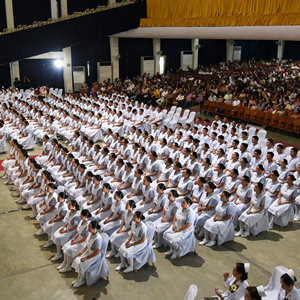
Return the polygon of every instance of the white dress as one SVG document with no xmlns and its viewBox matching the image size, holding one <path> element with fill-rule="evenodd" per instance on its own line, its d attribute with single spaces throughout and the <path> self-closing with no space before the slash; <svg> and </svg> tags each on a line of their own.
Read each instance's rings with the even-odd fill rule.
<svg viewBox="0 0 300 300">
<path fill-rule="evenodd" d="M 82 256 L 76 258 L 73 263 L 71 268 L 74 268 L 77 273 L 85 273 L 91 265 L 97 261 L 100 257 L 102 255 L 101 251 L 95 256 L 83 262 L 81 262 L 81 258 L 86 256 L 92 253 L 97 249 L 101 249 L 102 244 L 102 240 L 101 235 L 97 232 L 93 237 L 91 233 L 90 232 L 86 240 L 86 243 L 87 249 L 83 254 Z"/>
<path fill-rule="evenodd" d="M 166 195 L 164 193 L 161 195 L 160 196 L 157 192 L 154 198 L 154 202 L 156 205 L 154 209 L 154 211 L 158 210 L 163 207 L 167 199 Z M 145 222 L 148 221 L 154 222 L 159 218 L 162 216 L 162 211 L 158 213 L 155 213 L 149 214 L 149 211 L 148 211 L 144 214 L 145 220 Z"/>
<path fill-rule="evenodd" d="M 250 196 L 251 199 L 252 191 L 248 184 L 243 190 L 241 183 L 237 190 L 236 194 L 238 197 L 236 207 L 237 207 L 237 211 L 236 214 L 239 215 L 245 211 L 250 205 L 250 202 L 246 204 L 240 202 L 246 201 Z"/>
<path fill-rule="evenodd" d="M 144 213 L 151 209 L 153 205 L 154 201 L 155 192 L 151 185 L 149 185 L 147 189 L 145 185 L 143 185 L 142 191 L 144 192 L 142 193 L 144 197 L 144 204 L 140 204 L 143 200 L 141 200 L 137 203 L 136 204 L 136 211 L 140 211 L 143 213 Z M 147 202 L 151 199 L 149 198 L 153 198 L 153 200 L 149 203 L 145 204 Z"/>
<path fill-rule="evenodd" d="M 232 293 L 228 290 L 224 293 L 222 295 L 224 298 L 224 300 L 239 300 L 243 298 L 241 297 L 244 297 L 246 290 L 246 289 L 249 285 L 247 281 L 242 281 L 244 282 L 239 281 L 236 285 L 238 286 L 238 290 L 237 288 L 236 292 Z M 236 278 L 232 276 L 231 278 L 226 281 L 223 281 L 224 285 L 229 288 L 232 284 L 233 285 L 236 279 Z"/>
<path fill-rule="evenodd" d="M 199 217 L 198 212 L 197 215 L 197 223 L 199 226 L 203 226 L 208 219 L 212 217 L 215 213 L 215 208 L 218 204 L 219 201 L 216 194 L 213 192 L 209 195 L 207 197 L 207 192 L 204 192 L 201 197 L 200 200 L 202 207 L 205 207 L 212 206 L 212 209 L 203 211 L 202 212 Z"/>
<path fill-rule="evenodd" d="M 119 248 L 128 238 L 130 234 L 130 231 L 129 231 L 118 233 L 116 231 L 110 236 L 110 240 L 112 244 L 116 245 L 117 248 Z M 132 220 L 134 212 L 134 211 L 129 214 L 128 210 L 126 210 L 124 214 L 124 220 L 125 220 L 122 230 L 125 230 L 131 227 Z"/>
</svg>

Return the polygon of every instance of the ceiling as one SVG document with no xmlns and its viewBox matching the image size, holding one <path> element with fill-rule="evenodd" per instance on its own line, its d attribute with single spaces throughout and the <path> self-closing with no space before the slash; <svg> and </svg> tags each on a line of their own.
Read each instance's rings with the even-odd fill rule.
<svg viewBox="0 0 300 300">
<path fill-rule="evenodd" d="M 248 40 L 287 40 L 300 41 L 300 25 L 295 26 L 248 26 L 226 27 L 157 27 L 139 28 L 123 32 L 113 35 L 113 37 L 128 38 L 167 38 L 190 39 L 225 39 Z"/>
</svg>

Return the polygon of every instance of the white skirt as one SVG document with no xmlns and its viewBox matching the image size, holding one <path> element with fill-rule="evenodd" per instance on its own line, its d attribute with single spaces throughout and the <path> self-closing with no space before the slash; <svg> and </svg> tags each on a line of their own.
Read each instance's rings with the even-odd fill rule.
<svg viewBox="0 0 300 300">
<path fill-rule="evenodd" d="M 6 169 L 10 168 L 11 167 L 15 164 L 16 160 L 15 159 L 12 159 L 8 160 L 4 160 L 2 163 L 3 168 Z"/>
<path fill-rule="evenodd" d="M 190 226 L 190 227 L 183 231 L 178 232 L 174 232 L 171 225 L 171 227 L 168 229 L 167 229 L 163 235 L 163 237 L 166 241 L 175 246 L 179 246 L 181 245 L 183 240 L 185 240 L 190 234 L 192 229 L 193 231 L 194 227 L 195 226 Z"/>
<path fill-rule="evenodd" d="M 65 223 L 63 220 L 58 222 L 54 222 L 51 224 L 49 224 L 50 219 L 49 221 L 44 224 L 43 227 L 42 226 L 44 232 L 45 232 L 50 236 L 52 236 L 54 233 L 55 232 L 62 227 Z"/>
<path fill-rule="evenodd" d="M 147 237 L 144 242 L 140 244 L 132 246 L 126 249 L 125 242 L 120 246 L 119 251 L 125 258 L 130 258 L 134 257 L 136 253 L 137 253 L 141 250 L 146 247 L 147 243 Z M 133 237 L 131 241 L 131 242 L 135 242 L 134 237 Z"/>
<path fill-rule="evenodd" d="M 158 219 L 162 217 L 162 212 L 157 213 L 153 213 L 149 215 L 148 212 L 148 211 L 144 214 L 145 220 L 144 219 L 145 223 L 147 221 L 154 222 Z"/>
<path fill-rule="evenodd" d="M 284 214 L 293 204 L 294 203 L 289 203 L 281 205 L 278 205 L 278 201 L 274 201 L 270 206 L 268 210 L 268 212 L 278 217 Z"/>
<path fill-rule="evenodd" d="M 34 196 L 30 198 L 27 200 L 27 202 L 30 206 L 34 206 L 41 202 L 45 199 L 45 196 L 41 197 L 39 197 L 35 198 Z"/>
<path fill-rule="evenodd" d="M 136 204 L 136 206 L 135 210 L 138 211 L 142 211 L 140 212 L 144 213 L 150 210 L 152 207 L 154 203 L 153 201 L 147 204 L 142 204 L 142 205 L 140 204 L 142 200 L 140 201 Z"/>
<path fill-rule="evenodd" d="M 77 244 L 72 245 L 70 239 L 62 248 L 63 252 L 68 256 L 74 259 L 85 247 L 86 246 L 86 242 L 84 242 Z M 79 235 L 77 239 L 75 240 L 79 240 L 83 238 L 83 237 Z"/>
<path fill-rule="evenodd" d="M 259 213 L 251 214 L 247 214 L 248 209 L 247 211 L 244 211 L 239 218 L 240 221 L 244 222 L 247 226 L 251 227 L 256 224 L 256 223 L 260 221 L 264 214 L 264 210 L 260 211 Z"/>
<path fill-rule="evenodd" d="M 61 229 L 57 229 L 59 230 L 55 231 L 51 237 L 51 240 L 57 245 L 62 246 L 76 235 L 77 231 L 76 229 L 72 231 L 61 233 L 58 231 Z"/>
<path fill-rule="evenodd" d="M 122 219 L 119 220 L 110 222 L 106 224 L 104 224 L 105 219 L 104 221 L 103 219 L 100 223 L 99 222 L 100 228 L 101 231 L 106 233 L 106 234 L 110 235 L 119 228 L 122 222 Z"/>
<path fill-rule="evenodd" d="M 130 234 L 130 231 L 125 232 L 117 233 L 117 229 L 110 237 L 110 242 L 116 246 L 118 248 L 127 240 Z M 122 229 L 123 230 L 127 229 L 123 226 Z"/>
<path fill-rule="evenodd" d="M 168 222 L 162 223 L 161 220 L 163 218 L 160 218 L 158 219 L 154 222 L 155 230 L 158 234 L 163 234 L 166 230 L 172 226 L 173 222 Z"/>
<path fill-rule="evenodd" d="M 218 221 L 216 223 L 213 219 L 213 217 L 211 217 L 211 218 L 207 220 L 204 226 L 204 229 L 212 233 L 217 234 L 223 234 L 226 230 L 228 227 L 229 222 L 230 224 L 230 220 L 222 221 Z"/>
<path fill-rule="evenodd" d="M 90 254 L 89 250 L 87 249 L 82 256 L 76 258 L 73 263 L 72 265 L 72 269 L 73 267 L 77 273 L 85 273 L 91 265 L 99 259 L 101 254 L 101 250 L 99 254 L 83 262 L 81 262 L 81 258 L 86 256 L 86 255 Z"/>
<path fill-rule="evenodd" d="M 40 211 L 37 216 L 37 218 L 36 216 L 38 222 L 44 224 L 53 218 L 56 213 L 57 209 L 53 209 L 52 211 L 43 215 L 40 214 Z"/>
</svg>

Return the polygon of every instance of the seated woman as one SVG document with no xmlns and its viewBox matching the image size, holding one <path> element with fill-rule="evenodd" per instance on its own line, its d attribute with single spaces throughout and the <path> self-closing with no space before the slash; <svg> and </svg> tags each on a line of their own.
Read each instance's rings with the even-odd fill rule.
<svg viewBox="0 0 300 300">
<path fill-rule="evenodd" d="M 91 265 L 97 261 L 100 257 L 102 255 L 101 251 L 102 241 L 101 235 L 97 232 L 100 227 L 96 221 L 91 221 L 88 226 L 88 230 L 89 232 L 88 236 L 86 240 L 86 245 L 84 249 L 80 252 L 72 264 L 72 266 L 78 274 L 78 276 L 76 280 L 72 282 L 73 288 L 77 288 L 85 284 L 85 273 Z M 105 259 L 103 254 L 102 259 Z"/>
<path fill-rule="evenodd" d="M 289 269 L 287 273 L 283 274 L 280 279 L 281 286 L 282 288 L 279 293 L 278 298 L 278 299 L 282 300 L 286 299 L 293 300 L 300 300 L 300 294 L 299 292 L 294 285 L 297 280 L 292 269 Z"/>
<path fill-rule="evenodd" d="M 256 183 L 262 183 L 264 187 L 266 180 L 266 179 L 263 173 L 264 172 L 264 168 L 263 165 L 259 164 L 260 165 L 257 165 L 255 170 L 252 173 L 250 185 L 252 189 L 253 188 L 254 189 Z"/>
<path fill-rule="evenodd" d="M 279 174 L 278 181 L 278 182 L 282 184 L 287 182 L 287 177 L 290 173 L 290 169 L 288 168 L 287 167 L 288 161 L 286 159 L 282 159 L 279 164 L 279 166 L 277 170 Z"/>
<path fill-rule="evenodd" d="M 72 200 L 68 202 L 68 207 L 69 211 L 67 216 L 66 217 L 66 222 L 61 228 L 54 232 L 52 236 L 51 235 L 51 239 L 56 245 L 57 252 L 55 255 L 51 260 L 52 261 L 56 261 L 62 258 L 61 250 L 65 243 L 67 242 L 75 236 L 77 227 L 80 221 L 79 206 L 75 200 Z"/>
<path fill-rule="evenodd" d="M 200 199 L 202 195 L 205 191 L 206 181 L 203 177 L 198 176 L 194 183 L 194 186 L 191 199 L 193 203 L 192 206 L 193 209 L 197 211 L 198 210 L 198 206 L 200 201 Z"/>
<path fill-rule="evenodd" d="M 244 298 L 246 300 L 262 300 L 266 295 L 264 291 L 264 287 L 262 285 L 257 287 L 251 286 L 250 286 L 246 288 L 246 292 Z"/>
<path fill-rule="evenodd" d="M 275 222 L 277 218 L 281 216 L 290 209 L 294 202 L 297 195 L 297 189 L 295 185 L 292 183 L 296 180 L 295 179 L 294 175 L 289 175 L 287 178 L 287 183 L 283 184 L 279 193 L 279 196 L 277 201 L 273 202 L 270 206 L 268 210 L 269 213 L 270 229 L 272 229 Z"/>
<path fill-rule="evenodd" d="M 238 177 L 240 180 L 243 176 L 247 176 L 250 180 L 251 178 L 251 173 L 248 167 L 248 162 L 247 157 L 246 159 L 245 157 L 240 160 L 240 166 L 238 167 L 238 171 L 239 175 Z"/>
<path fill-rule="evenodd" d="M 121 159 L 117 159 L 116 163 L 116 167 L 114 171 L 113 176 L 108 176 L 103 178 L 103 182 L 101 183 L 111 183 L 109 184 L 118 183 L 116 182 L 120 183 L 122 181 L 122 177 L 125 171 L 124 168 L 124 161 Z"/>
<path fill-rule="evenodd" d="M 225 232 L 232 217 L 232 205 L 229 200 L 230 196 L 230 193 L 226 191 L 223 191 L 220 196 L 220 200 L 221 200 L 216 207 L 215 211 L 216 211 L 214 216 L 207 220 L 204 225 L 204 233 L 205 237 L 204 240 L 198 245 L 205 245 L 209 247 L 215 245 L 217 235 L 222 234 Z"/>
<path fill-rule="evenodd" d="M 102 203 L 102 198 L 101 198 L 103 193 L 102 190 L 102 179 L 100 175 L 97 175 L 93 177 L 93 184 L 91 187 L 91 193 L 86 201 L 86 197 L 84 197 L 80 196 L 76 198 L 76 200 L 78 204 L 82 209 L 86 209 L 90 211 L 90 212 L 94 211 L 98 209 Z"/>
<path fill-rule="evenodd" d="M 191 238 L 194 238 L 194 225 L 196 217 L 195 213 L 190 206 L 191 206 L 192 202 L 189 197 L 184 197 L 181 203 L 181 207 L 177 211 L 173 220 L 173 225 L 168 229 L 164 232 L 163 237 L 169 245 L 170 249 L 165 255 L 172 255 L 170 259 L 174 259 L 181 256 L 185 249 L 184 249 L 187 244 L 189 244 Z"/>
<path fill-rule="evenodd" d="M 122 222 L 122 218 L 124 214 L 125 210 L 125 205 L 122 200 L 123 199 L 123 195 L 122 191 L 117 190 L 114 194 L 114 200 L 111 209 L 110 213 L 107 218 L 103 220 L 99 223 L 101 232 L 105 232 L 106 234 L 110 235 L 116 230 L 117 230 Z"/>
<path fill-rule="evenodd" d="M 168 198 L 163 206 L 162 217 L 158 219 L 154 222 L 155 229 L 154 238 L 154 243 L 153 247 L 154 249 L 158 248 L 162 246 L 162 238 L 163 234 L 172 224 L 176 213 L 179 207 L 179 204 L 175 201 L 178 196 L 178 193 L 173 189 L 168 192 Z"/>
<path fill-rule="evenodd" d="M 139 253 L 147 244 L 147 226 L 143 223 L 144 218 L 143 213 L 137 210 L 134 214 L 132 219 L 131 232 L 127 240 L 120 246 L 119 251 L 121 260 L 121 264 L 116 268 L 116 271 L 119 271 L 125 268 L 124 273 L 128 273 L 133 271 L 133 259 L 137 257 Z M 126 257 L 128 261 L 129 265 L 126 269 Z"/>
<path fill-rule="evenodd" d="M 165 190 L 165 186 L 163 183 L 159 183 L 156 188 L 156 194 L 154 198 L 154 203 L 151 209 L 147 211 L 144 215 L 145 219 L 145 221 L 149 221 L 154 222 L 159 218 L 163 215 L 162 214 L 163 208 L 167 198 L 164 192 Z"/>
<path fill-rule="evenodd" d="M 51 239 L 52 234 L 65 224 L 65 218 L 68 212 L 68 206 L 65 201 L 68 197 L 66 193 L 62 192 L 60 193 L 59 193 L 57 198 L 59 205 L 58 204 L 57 210 L 53 218 L 44 224 L 42 228 L 44 232 L 48 234 L 48 239 L 47 243 L 45 243 L 43 247 L 46 248 L 51 247 L 49 246 L 53 245 L 53 241 Z"/>
<path fill-rule="evenodd" d="M 149 155 L 149 157 L 150 161 L 146 171 L 144 174 L 144 176 L 150 176 L 152 180 L 153 181 L 157 179 L 160 174 L 161 169 L 161 165 L 160 164 L 157 160 L 158 155 L 157 154 L 155 151 L 152 151 Z"/>
<path fill-rule="evenodd" d="M 237 207 L 236 216 L 236 221 L 238 218 L 250 205 L 251 198 L 252 194 L 252 190 L 249 185 L 250 180 L 248 176 L 243 176 L 241 179 L 241 183 L 238 188 L 236 194 L 234 201 L 234 203 Z"/>
<path fill-rule="evenodd" d="M 132 184 L 132 188 L 129 194 L 128 194 L 123 198 L 123 202 L 125 203 L 129 200 L 134 200 L 132 201 L 137 202 L 141 200 L 143 196 L 142 193 L 143 181 L 141 177 L 143 175 L 143 171 L 140 169 L 135 169 L 134 172 L 134 177 L 135 177 Z"/>
<path fill-rule="evenodd" d="M 110 153 L 109 156 L 109 161 L 106 166 L 107 168 L 105 172 L 102 177 L 103 177 L 104 181 L 105 182 L 106 182 L 113 178 L 115 174 L 116 166 L 117 168 L 116 154 L 114 153 Z"/>
<path fill-rule="evenodd" d="M 191 194 L 193 189 L 193 182 L 190 178 L 191 172 L 189 169 L 183 170 L 182 177 L 179 182 L 178 186 L 176 190 L 178 192 L 179 196 L 180 197 L 175 200 L 180 203 L 182 201 L 183 197 L 190 197 Z"/>
<path fill-rule="evenodd" d="M 232 169 L 234 170 L 231 170 L 229 175 L 226 179 L 225 185 L 223 191 L 227 191 L 231 195 L 229 200 L 232 201 L 234 200 L 236 193 L 237 190 L 240 184 L 240 180 L 238 178 L 238 173 L 237 169 Z"/>
<path fill-rule="evenodd" d="M 47 194 L 44 201 L 43 201 L 36 206 L 38 214 L 36 218 L 37 218 L 37 220 L 40 224 L 41 228 L 35 233 L 37 236 L 46 234 L 43 230 L 42 226 L 54 216 L 56 212 L 57 196 L 56 192 L 55 191 L 57 187 L 54 183 L 49 183 L 47 186 Z"/>
<path fill-rule="evenodd" d="M 99 223 L 108 217 L 111 211 L 111 209 L 113 202 L 113 197 L 110 191 L 111 191 L 111 187 L 110 184 L 106 183 L 105 182 L 102 186 L 102 191 L 101 200 L 102 202 L 100 206 L 96 211 L 92 212 L 92 216 L 93 220 L 95 220 Z"/>
<path fill-rule="evenodd" d="M 134 178 L 134 174 L 132 170 L 133 169 L 133 165 L 129 162 L 126 162 L 124 168 L 124 172 L 123 174 L 120 182 L 116 182 L 112 183 L 111 181 L 111 187 L 112 191 L 115 191 L 116 189 L 122 191 L 126 194 L 130 192 L 133 182 Z"/>
<path fill-rule="evenodd" d="M 60 273 L 64 273 L 72 271 L 71 265 L 73 261 L 77 256 L 84 248 L 86 245 L 86 241 L 88 234 L 88 228 L 89 220 L 91 217 L 91 215 L 89 211 L 85 209 L 84 208 L 81 212 L 80 217 L 80 221 L 77 227 L 77 232 L 75 236 L 63 246 L 62 250 L 63 250 L 64 259 L 62 264 L 58 267 L 56 268 L 58 269 Z"/>
<path fill-rule="evenodd" d="M 215 214 L 215 208 L 217 205 L 219 201 L 217 196 L 214 191 L 215 191 L 216 187 L 213 182 L 207 182 L 205 186 L 205 191 L 202 195 L 199 202 L 197 212 L 197 224 L 195 229 L 195 233 L 199 233 L 198 234 L 199 237 L 204 235 L 203 227 L 206 221 L 210 218 Z"/>
<path fill-rule="evenodd" d="M 155 191 L 153 187 L 151 186 L 152 180 L 150 176 L 145 176 L 143 180 L 142 195 L 143 195 L 142 200 L 136 203 L 136 210 L 138 210 L 144 213 L 151 209 L 153 205 L 154 202 L 153 202 L 155 194 Z"/>
<path fill-rule="evenodd" d="M 87 171 L 85 176 L 87 181 L 86 184 L 86 191 L 82 194 L 77 197 L 76 197 L 75 201 L 76 200 L 80 207 L 87 202 L 92 194 L 92 193 L 94 186 L 94 175 L 91 171 Z"/>
<path fill-rule="evenodd" d="M 168 182 L 170 174 L 172 173 L 173 169 L 172 167 L 173 161 L 171 158 L 167 158 L 162 166 L 161 172 L 157 179 L 152 182 L 152 186 L 155 187 L 156 187 L 158 183 L 162 183 L 165 184 Z"/>
<path fill-rule="evenodd" d="M 147 170 L 147 166 L 149 162 L 145 148 L 146 147 L 140 147 L 138 151 L 139 151 L 136 162 L 133 162 L 134 165 L 136 165 L 135 169 L 141 169 L 143 172 Z"/>
<path fill-rule="evenodd" d="M 233 152 L 232 155 L 231 159 L 226 163 L 226 169 L 224 171 L 225 174 L 228 175 L 230 174 L 231 170 L 236 169 L 238 169 L 240 163 L 239 160 L 239 153 L 237 152 Z"/>
<path fill-rule="evenodd" d="M 244 263 L 237 263 L 233 269 L 232 276 L 233 277 L 229 278 L 229 273 L 227 272 L 226 271 L 223 275 L 223 282 L 226 287 L 229 288 L 225 293 L 221 294 L 217 288 L 215 290 L 216 295 L 222 300 L 224 299 L 227 300 L 239 300 L 245 295 L 246 291 L 246 289 L 249 285 L 247 281 L 248 277 L 248 273 L 250 268 L 250 264 L 248 263 L 242 264 Z"/>
<path fill-rule="evenodd" d="M 120 226 L 110 237 L 111 246 L 111 250 L 109 254 L 105 258 L 110 258 L 114 256 L 118 257 L 117 256 L 117 253 L 120 246 L 126 241 L 130 234 L 131 227 L 135 206 L 136 208 L 134 200 L 130 200 L 126 202 L 124 217 Z"/>
<path fill-rule="evenodd" d="M 214 173 L 211 181 L 216 187 L 214 192 L 218 195 L 223 191 L 225 185 L 226 179 L 226 175 L 224 172 L 225 167 L 223 163 L 222 165 L 221 163 L 217 165 L 216 169 L 214 169 Z"/>
<path fill-rule="evenodd" d="M 165 187 L 166 187 L 166 192 L 167 192 L 172 189 L 176 189 L 178 187 L 179 181 L 180 180 L 182 175 L 181 170 L 182 166 L 180 162 L 174 162 L 173 167 L 173 169 L 168 178 L 168 180 Z"/>
<path fill-rule="evenodd" d="M 239 218 L 240 224 L 240 229 L 238 233 L 234 236 L 241 236 L 245 238 L 246 237 L 250 235 L 250 231 L 251 227 L 255 225 L 256 223 L 260 221 L 264 214 L 265 202 L 265 196 L 263 193 L 263 184 L 259 182 L 255 184 L 254 189 L 254 193 L 252 193 L 250 208 L 243 212 Z M 245 227 L 245 232 L 244 230 Z"/>
<path fill-rule="evenodd" d="M 271 204 L 276 200 L 278 199 L 279 192 L 281 188 L 281 184 L 278 181 L 279 174 L 277 170 L 273 170 L 270 175 L 270 179 L 267 180 L 265 187 L 264 193 L 266 197 L 266 203 L 270 205 Z"/>
<path fill-rule="evenodd" d="M 209 158 L 204 158 L 202 162 L 202 166 L 199 173 L 200 177 L 204 177 L 208 183 L 210 181 L 213 175 L 213 171 L 211 167 L 210 168 L 211 162 Z"/>
</svg>

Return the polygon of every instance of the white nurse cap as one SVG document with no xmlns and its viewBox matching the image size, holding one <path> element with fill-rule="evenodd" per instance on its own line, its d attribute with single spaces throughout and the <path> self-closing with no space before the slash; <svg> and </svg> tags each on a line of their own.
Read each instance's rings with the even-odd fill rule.
<svg viewBox="0 0 300 300">
<path fill-rule="evenodd" d="M 248 273 L 250 268 L 250 263 L 245 263 L 244 266 L 245 272 Z"/>
<path fill-rule="evenodd" d="M 295 281 L 294 271 L 291 269 L 289 269 L 287 273 L 292 280 Z"/>
<path fill-rule="evenodd" d="M 262 297 L 265 297 L 266 295 L 264 291 L 264 289 L 263 285 L 259 286 L 258 285 L 257 290 L 258 294 Z"/>
</svg>

